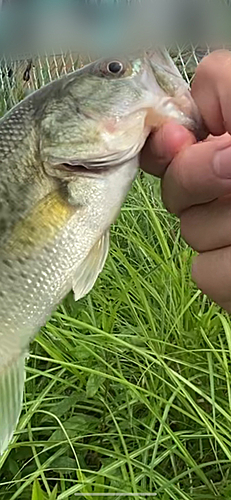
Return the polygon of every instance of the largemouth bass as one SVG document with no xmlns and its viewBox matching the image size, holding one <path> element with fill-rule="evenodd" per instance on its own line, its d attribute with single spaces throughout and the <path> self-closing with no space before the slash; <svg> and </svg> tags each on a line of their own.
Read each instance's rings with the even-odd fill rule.
<svg viewBox="0 0 231 500">
<path fill-rule="evenodd" d="M 6 449 L 13 435 L 21 410 L 24 381 L 24 365 L 29 343 L 57 306 L 72 288 L 76 301 L 90 291 L 103 267 L 108 254 L 110 225 L 115 221 L 138 170 L 139 154 L 153 126 L 158 128 L 166 119 L 173 118 L 199 136 L 202 126 L 199 113 L 190 95 L 189 89 L 166 52 L 157 51 L 151 54 L 138 57 L 96 61 L 47 85 L 29 96 L 7 113 L 0 122 L 0 454 Z"/>
</svg>

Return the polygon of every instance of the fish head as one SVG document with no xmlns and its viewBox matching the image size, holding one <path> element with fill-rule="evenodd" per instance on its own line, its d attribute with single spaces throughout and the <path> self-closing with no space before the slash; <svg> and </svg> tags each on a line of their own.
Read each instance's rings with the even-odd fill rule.
<svg viewBox="0 0 231 500">
<path fill-rule="evenodd" d="M 90 64 L 58 81 L 56 90 L 47 101 L 40 124 L 40 154 L 43 162 L 50 175 L 72 178 L 77 175 L 97 176 L 99 174 L 106 175 L 111 169 L 138 155 L 152 129 L 157 129 L 167 120 L 174 119 L 198 135 L 201 128 L 201 118 L 187 85 L 178 71 L 171 59 L 161 52 L 134 57 L 121 57 L 113 59 L 102 59 Z"/>
<path fill-rule="evenodd" d="M 90 64 L 60 80 L 58 84 L 58 90 L 53 97 L 51 88 L 51 94 L 44 109 L 40 125 L 40 157 L 49 170 L 55 176 L 60 167 L 62 172 L 66 169 L 66 175 L 78 174 L 93 175 L 97 173 L 106 173 L 108 165 L 113 166 L 134 157 L 142 147 L 151 128 L 146 122 L 147 109 L 152 105 L 152 91 L 140 84 L 147 62 L 139 58 L 132 59 L 124 58 L 102 59 Z"/>
</svg>

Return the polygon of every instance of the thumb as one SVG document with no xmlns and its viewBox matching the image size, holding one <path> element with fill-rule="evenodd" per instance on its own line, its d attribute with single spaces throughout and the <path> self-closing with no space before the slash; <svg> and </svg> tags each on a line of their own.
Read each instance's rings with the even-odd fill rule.
<svg viewBox="0 0 231 500">
<path fill-rule="evenodd" d="M 163 176 L 167 168 L 177 153 L 178 153 L 185 147 L 195 143 L 196 139 L 192 133 L 182 126 L 172 121 L 170 121 L 165 124 L 156 132 L 152 132 L 147 141 L 140 155 L 140 167 L 146 172 L 159 177 Z"/>
</svg>

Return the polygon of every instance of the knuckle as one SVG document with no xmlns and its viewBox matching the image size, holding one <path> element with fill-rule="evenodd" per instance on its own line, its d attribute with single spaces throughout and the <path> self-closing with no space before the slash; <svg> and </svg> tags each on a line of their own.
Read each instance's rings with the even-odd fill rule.
<svg viewBox="0 0 231 500">
<path fill-rule="evenodd" d="M 219 202 L 220 209 L 222 210 L 223 215 L 223 219 L 227 221 L 231 221 L 231 195 L 229 194 L 220 199 Z M 230 222 L 229 224 L 229 230 L 230 228 Z"/>
<path fill-rule="evenodd" d="M 192 267 L 192 277 L 199 289 L 201 289 L 203 293 L 207 295 L 213 300 L 222 306 L 222 304 L 226 304 L 230 303 L 231 291 L 231 271 L 230 273 L 231 265 L 231 247 L 229 246 L 212 251 L 199 253 L 194 260 Z"/>
<path fill-rule="evenodd" d="M 209 78 L 217 77 L 221 70 L 223 72 L 224 68 L 225 68 L 227 63 L 231 63 L 231 52 L 225 49 L 221 49 L 212 52 L 203 58 L 197 67 L 195 72 L 196 78 L 200 77 L 200 79 L 205 77 Z"/>
<path fill-rule="evenodd" d="M 182 238 L 186 241 L 187 245 L 188 243 L 191 247 L 191 225 L 190 216 L 189 216 L 187 211 L 186 211 L 184 212 L 183 212 L 180 218 L 180 222 L 181 234 Z"/>
<path fill-rule="evenodd" d="M 182 210 L 186 209 L 189 201 L 189 207 L 190 205 L 190 201 L 193 196 L 195 181 L 194 183 L 190 172 L 191 168 L 191 164 L 190 160 L 191 156 L 191 151 L 187 152 L 186 149 L 177 154 L 177 158 L 174 159 L 168 168 L 162 180 L 161 189 L 162 199 L 165 207 L 169 212 L 174 214 L 180 217 Z"/>
<path fill-rule="evenodd" d="M 198 232 L 199 220 L 199 214 L 192 214 L 190 208 L 188 212 L 186 209 L 186 211 L 182 213 L 180 218 L 181 236 L 189 246 L 193 248 L 193 250 L 194 250 L 199 253 L 205 251 L 204 247 L 203 242 L 200 237 L 201 232 L 199 230 Z"/>
<path fill-rule="evenodd" d="M 174 170 L 174 174 L 175 182 L 178 187 L 179 195 L 181 195 L 183 199 L 187 198 L 190 204 L 195 187 L 195 182 L 194 175 L 192 175 L 194 171 L 193 167 L 195 162 L 194 160 L 195 156 L 193 154 L 195 150 L 191 151 L 193 146 L 189 149 L 185 150 L 178 154 L 178 156 L 175 161 L 173 166 Z"/>
<path fill-rule="evenodd" d="M 190 218 L 187 211 L 186 211 L 184 212 L 183 212 L 180 218 L 181 234 L 181 235 L 186 242 L 189 237 L 190 229 Z"/>
<path fill-rule="evenodd" d="M 231 246 L 227 246 L 229 247 L 224 248 L 224 261 L 226 261 L 227 265 L 227 269 L 229 273 L 230 283 L 230 293 L 231 291 Z"/>
<path fill-rule="evenodd" d="M 172 198 L 169 195 L 165 187 L 165 183 L 166 182 L 162 181 L 161 186 L 161 196 L 163 204 L 166 210 L 170 213 L 175 213 L 172 202 Z"/>
</svg>

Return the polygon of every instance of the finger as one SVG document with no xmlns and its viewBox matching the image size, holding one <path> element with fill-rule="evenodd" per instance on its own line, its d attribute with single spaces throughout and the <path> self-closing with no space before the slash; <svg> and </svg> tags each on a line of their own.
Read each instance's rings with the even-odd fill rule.
<svg viewBox="0 0 231 500">
<path fill-rule="evenodd" d="M 205 123 L 207 127 L 213 135 L 220 135 L 227 131 L 231 134 L 231 115 L 230 110 L 231 90 L 231 53 L 227 50 L 219 50 L 213 52 L 204 58 L 198 65 L 192 85 L 192 96 L 197 104 Z"/>
<path fill-rule="evenodd" d="M 225 161 L 225 166 L 229 172 L 231 177 L 231 136 L 223 136 L 218 140 L 201 142 L 183 149 L 174 159 L 166 171 L 165 175 L 162 182 L 162 195 L 164 203 L 169 211 L 179 216 L 183 211 L 191 206 L 206 203 L 231 193 L 231 178 L 222 178 L 221 163 L 219 159 L 224 152 L 228 157 Z"/>
<path fill-rule="evenodd" d="M 226 133 L 219 136 L 214 136 L 211 134 L 210 134 L 204 139 L 204 143 L 205 141 L 209 142 L 207 141 L 213 141 L 213 142 L 217 140 L 218 141 L 219 141 L 224 138 L 230 138 L 230 135 L 227 131 Z"/>
<path fill-rule="evenodd" d="M 151 134 L 148 139 L 141 153 L 140 160 L 140 165 L 143 170 L 158 177 L 162 177 L 167 167 L 174 157 L 182 148 L 187 146 L 196 142 L 196 140 L 192 133 L 190 132 L 182 126 L 175 123 L 176 122 L 171 121 L 162 126 L 157 132 Z"/>
<path fill-rule="evenodd" d="M 192 276 L 198 287 L 205 294 L 218 304 L 229 312 L 231 312 L 231 246 L 217 250 L 202 253 L 195 258 L 192 268 Z"/>
<path fill-rule="evenodd" d="M 181 235 L 192 248 L 198 252 L 204 252 L 217 249 L 231 245 L 231 195 L 230 195 L 206 204 L 192 207 L 181 214 Z"/>
</svg>

